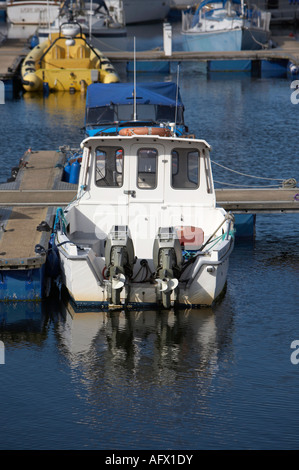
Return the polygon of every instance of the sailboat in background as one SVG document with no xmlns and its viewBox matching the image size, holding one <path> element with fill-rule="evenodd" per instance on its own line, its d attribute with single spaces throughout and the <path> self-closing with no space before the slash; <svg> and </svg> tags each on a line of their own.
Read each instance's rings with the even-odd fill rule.
<svg viewBox="0 0 299 470">
<path fill-rule="evenodd" d="M 219 1 L 203 0 L 200 5 L 182 12 L 182 24 L 183 46 L 186 51 L 226 51 L 255 50 L 267 47 L 271 34 L 269 29 L 271 17 L 271 13 L 261 10 L 254 5 L 251 6 L 245 5 L 243 0 L 223 0 Z"/>
</svg>

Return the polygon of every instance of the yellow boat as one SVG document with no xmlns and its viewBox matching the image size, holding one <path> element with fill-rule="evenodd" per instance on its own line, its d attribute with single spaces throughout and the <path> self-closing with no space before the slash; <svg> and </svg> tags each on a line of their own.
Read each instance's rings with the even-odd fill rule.
<svg viewBox="0 0 299 470">
<path fill-rule="evenodd" d="M 48 84 L 49 91 L 79 91 L 85 88 L 92 83 L 96 82 L 105 83 L 114 83 L 119 82 L 119 78 L 114 68 L 110 62 L 98 49 L 94 48 L 88 43 L 84 34 L 82 34 L 80 25 L 76 23 L 66 23 L 61 26 L 59 33 L 52 33 L 47 40 L 36 46 L 29 52 L 24 61 L 21 68 L 22 85 L 25 90 L 34 92 L 43 90 L 44 84 Z"/>
</svg>

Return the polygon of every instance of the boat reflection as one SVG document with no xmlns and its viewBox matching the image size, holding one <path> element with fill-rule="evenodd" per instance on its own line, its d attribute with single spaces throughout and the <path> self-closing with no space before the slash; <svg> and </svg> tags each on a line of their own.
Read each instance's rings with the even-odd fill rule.
<svg viewBox="0 0 299 470">
<path fill-rule="evenodd" d="M 75 312 L 72 306 L 69 302 L 65 307 L 64 322 L 60 321 L 57 333 L 57 337 L 61 343 L 61 349 L 67 357 L 72 367 L 77 370 L 80 365 L 85 378 L 97 380 L 102 379 L 109 383 L 115 383 L 125 375 L 147 384 L 151 382 L 171 383 L 181 377 L 202 375 L 211 378 L 217 370 L 219 349 L 227 342 L 227 337 L 224 342 L 222 337 L 227 335 L 226 329 L 230 329 L 227 325 L 231 323 L 231 315 L 227 318 L 220 321 L 220 332 L 217 327 L 217 316 L 212 308 L 206 308 L 176 311 L 151 311 Z"/>
<path fill-rule="evenodd" d="M 69 142 L 66 134 L 65 141 L 61 144 L 71 144 L 72 148 L 76 145 L 79 146 L 84 137 L 83 126 L 84 126 L 85 104 L 86 97 L 84 93 L 77 92 L 72 94 L 68 92 L 51 93 L 47 96 L 45 96 L 41 93 L 29 93 L 25 92 L 23 95 L 24 104 L 28 113 L 36 112 L 41 113 L 44 126 L 47 124 L 53 128 L 53 132 L 55 132 L 55 128 L 60 125 L 66 130 L 68 130 L 68 134 L 73 137 Z M 74 134 L 74 128 L 77 126 L 78 132 Z M 49 148 L 53 148 L 53 137 L 52 140 L 52 146 Z"/>
<path fill-rule="evenodd" d="M 44 95 L 41 93 L 24 93 L 23 98 L 26 104 L 38 106 L 51 114 L 64 111 L 67 116 L 68 113 L 71 117 L 73 112 L 82 114 L 84 118 L 86 97 L 85 93 L 75 92 L 76 93 L 64 92 L 63 91 L 58 93 L 49 93 L 48 95 Z"/>
</svg>

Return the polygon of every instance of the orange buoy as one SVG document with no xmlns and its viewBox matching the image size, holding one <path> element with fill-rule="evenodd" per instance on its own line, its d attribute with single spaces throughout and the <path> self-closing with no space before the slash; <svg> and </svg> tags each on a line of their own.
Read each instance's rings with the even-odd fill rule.
<svg viewBox="0 0 299 470">
<path fill-rule="evenodd" d="M 167 136 L 167 137 L 171 136 L 171 130 L 163 127 L 131 127 L 129 128 L 124 128 L 119 131 L 119 135 L 123 136 L 144 135 L 148 135 Z"/>
</svg>

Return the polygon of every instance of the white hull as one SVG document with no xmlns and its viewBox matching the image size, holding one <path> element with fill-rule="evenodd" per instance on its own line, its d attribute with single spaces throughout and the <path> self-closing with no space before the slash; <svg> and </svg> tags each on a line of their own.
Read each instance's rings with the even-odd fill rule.
<svg viewBox="0 0 299 470">
<path fill-rule="evenodd" d="M 44 1 L 17 1 L 13 2 L 7 1 L 7 18 L 11 24 L 21 25 L 47 25 L 54 21 L 58 17 L 59 13 L 59 3 L 51 1 L 48 2 Z"/>
<path fill-rule="evenodd" d="M 176 290 L 171 293 L 171 305 L 184 306 L 211 306 L 220 295 L 225 287 L 229 262 L 229 256 L 233 248 L 233 242 L 231 240 L 224 243 L 223 249 L 225 253 L 219 258 L 217 249 L 212 256 L 206 259 L 200 258 L 194 267 L 192 273 L 195 274 L 194 280 L 188 285 L 180 282 Z M 73 259 L 64 251 L 59 249 L 59 253 L 63 276 L 62 281 L 66 287 L 72 299 L 79 307 L 91 305 L 103 307 L 110 306 L 108 286 L 104 278 L 101 283 L 99 279 L 94 273 L 94 270 L 90 267 L 90 263 L 85 259 Z M 133 307 L 137 305 L 142 306 L 156 306 L 162 303 L 162 298 L 159 284 L 145 283 L 132 283 L 123 289 L 120 295 L 120 304 Z M 98 261 L 98 272 L 101 273 L 105 268 L 105 259 L 101 257 Z M 57 244 L 61 239 L 57 238 Z M 211 260 L 214 256 L 215 261 Z"/>
<path fill-rule="evenodd" d="M 182 17 L 182 30 L 184 50 L 191 51 L 229 51 L 256 50 L 260 49 L 266 45 L 270 38 L 271 34 L 269 29 L 271 13 L 255 9 L 250 13 L 245 11 L 245 17 L 234 10 L 230 2 L 227 2 L 226 8 L 217 8 L 206 11 L 199 8 L 194 14 L 187 11 L 183 12 Z"/>
</svg>

